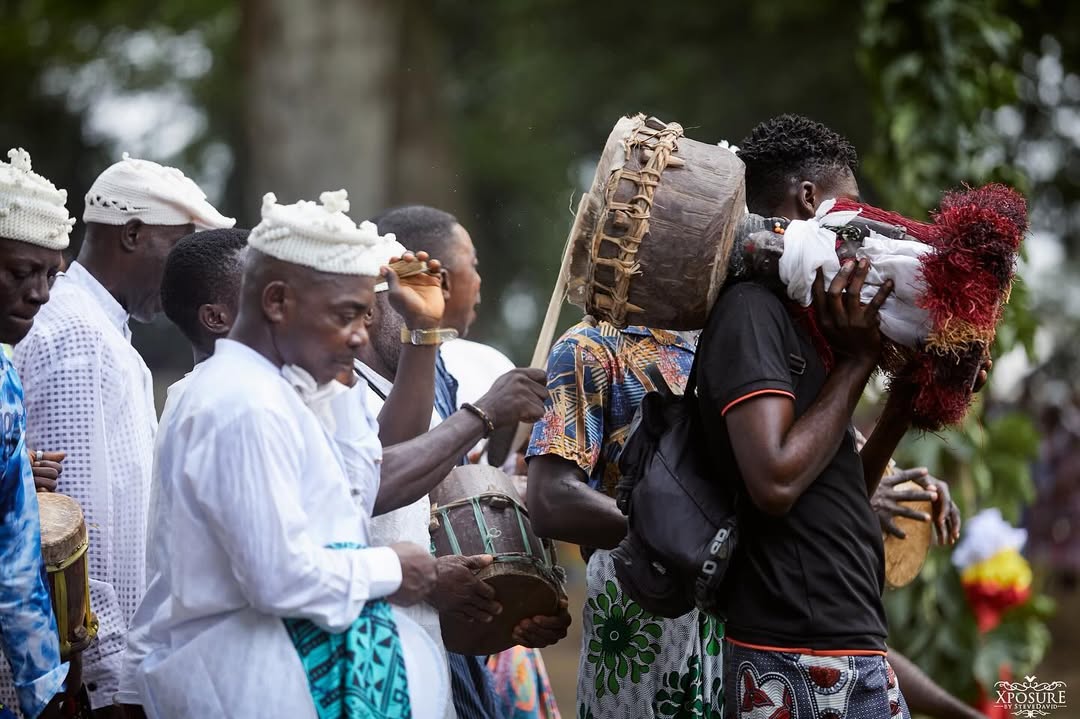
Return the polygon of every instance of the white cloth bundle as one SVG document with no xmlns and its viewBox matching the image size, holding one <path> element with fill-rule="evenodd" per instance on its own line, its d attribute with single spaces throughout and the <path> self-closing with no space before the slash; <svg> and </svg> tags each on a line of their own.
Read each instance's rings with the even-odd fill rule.
<svg viewBox="0 0 1080 719">
<path fill-rule="evenodd" d="M 893 280 L 894 290 L 880 310 L 881 332 L 892 341 L 916 349 L 926 338 L 932 326 L 928 313 L 916 304 L 922 289 L 920 257 L 935 250 L 930 246 L 916 241 L 891 239 L 871 231 L 856 254 L 859 259 L 866 259 L 872 264 L 860 295 L 865 304 L 872 299 L 886 280 Z M 819 206 L 815 218 L 806 221 L 796 220 L 790 223 L 784 233 L 785 249 L 779 261 L 779 274 L 790 298 L 808 307 L 812 299 L 812 286 L 819 268 L 823 271 L 826 288 L 840 270 L 840 262 L 836 252 L 836 235 L 832 228 L 843 227 L 858 215 L 856 211 L 830 212 L 836 201 L 830 200 Z"/>
</svg>

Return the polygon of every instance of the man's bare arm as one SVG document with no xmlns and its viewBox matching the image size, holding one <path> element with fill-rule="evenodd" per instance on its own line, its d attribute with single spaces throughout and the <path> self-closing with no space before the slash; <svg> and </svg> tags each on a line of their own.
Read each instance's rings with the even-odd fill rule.
<svg viewBox="0 0 1080 719">
<path fill-rule="evenodd" d="M 589 487 L 585 473 L 574 463 L 556 455 L 541 455 L 530 458 L 528 469 L 528 494 L 527 503 L 533 528 L 540 536 L 598 549 L 613 549 L 626 534 L 626 518 L 617 507 L 614 499 Z"/>
</svg>

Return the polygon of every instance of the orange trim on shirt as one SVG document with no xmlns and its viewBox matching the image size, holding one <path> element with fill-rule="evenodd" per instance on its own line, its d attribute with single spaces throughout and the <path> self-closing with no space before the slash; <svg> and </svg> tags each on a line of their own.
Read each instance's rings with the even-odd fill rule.
<svg viewBox="0 0 1080 719">
<path fill-rule="evenodd" d="M 758 645 L 737 641 L 729 637 L 725 640 L 737 646 L 761 651 L 790 653 L 825 657 L 834 656 L 887 656 L 887 652 L 878 650 L 816 650 L 808 648 L 789 648 Z"/>
<path fill-rule="evenodd" d="M 762 389 L 751 392 L 728 403 L 721 411 L 721 416 L 725 415 L 732 407 L 744 401 L 759 395 L 768 394 L 778 394 L 787 396 L 795 400 L 794 394 L 789 391 L 774 389 Z"/>
</svg>

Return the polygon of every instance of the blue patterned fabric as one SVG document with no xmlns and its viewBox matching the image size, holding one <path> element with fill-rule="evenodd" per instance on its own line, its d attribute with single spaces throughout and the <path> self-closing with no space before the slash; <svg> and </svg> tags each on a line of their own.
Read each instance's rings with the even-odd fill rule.
<svg viewBox="0 0 1080 719">
<path fill-rule="evenodd" d="M 0 452 L 0 608 L 0 645 L 11 667 L 21 712 L 26 716 L 35 718 L 61 689 L 68 666 L 60 662 L 59 641 L 40 546 L 40 525 L 38 504 L 25 441 L 26 420 L 21 381 L 6 354 L 0 354 L 0 431 L 3 437 Z"/>
<path fill-rule="evenodd" d="M 442 356 L 439 352 L 436 357 L 436 372 L 434 408 L 442 420 L 445 420 L 457 410 L 457 399 L 458 381 L 449 373 Z"/>
<path fill-rule="evenodd" d="M 620 330 L 607 323 L 592 324 L 582 322 L 568 329 L 550 352 L 547 366 L 549 395 L 543 418 L 535 424 L 527 456 L 552 454 L 574 462 L 587 474 L 589 487 L 613 496 L 619 478 L 618 459 L 641 400 L 647 392 L 657 389 L 644 371 L 651 364 L 655 364 L 671 391 L 682 393 L 687 382 L 694 357 L 696 338 L 686 334 L 634 326 Z"/>
<path fill-rule="evenodd" d="M 339 634 L 328 632 L 308 620 L 284 619 L 286 628 L 308 676 L 309 685 L 319 719 L 409 719 L 411 715 L 409 691 L 402 647 L 390 605 L 384 600 L 366 602 L 360 615 L 349 629 Z M 352 543 L 330 544 L 331 549 L 362 549 L 360 545 Z"/>
</svg>

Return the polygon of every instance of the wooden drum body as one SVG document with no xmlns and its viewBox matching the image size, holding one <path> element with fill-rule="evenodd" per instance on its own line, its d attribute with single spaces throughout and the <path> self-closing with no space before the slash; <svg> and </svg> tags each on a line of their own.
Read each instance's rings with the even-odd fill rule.
<svg viewBox="0 0 1080 719">
<path fill-rule="evenodd" d="M 905 533 L 906 537 L 901 539 L 890 534 L 884 535 L 885 567 L 886 584 L 891 588 L 897 588 L 905 586 L 915 579 L 921 570 L 933 541 L 933 523 L 902 517 L 894 517 L 893 520 L 897 527 Z M 908 507 L 932 515 L 932 503 L 928 501 L 902 503 Z M 920 491 L 925 488 L 911 481 L 898 484 L 895 489 L 901 491 Z"/>
<path fill-rule="evenodd" d="M 570 235 L 570 265 L 566 297 L 595 317 L 621 327 L 636 325 L 675 330 L 701 329 L 724 282 L 738 226 L 746 214 L 743 164 L 731 150 L 685 138 L 681 126 L 640 115 L 619 120 L 607 141 L 589 193 L 582 198 Z"/>
<path fill-rule="evenodd" d="M 489 554 L 495 558 L 493 564 L 477 574 L 478 578 L 493 587 L 504 611 L 487 624 L 442 618 L 442 635 L 447 648 L 453 652 L 472 655 L 494 654 L 516 645 L 511 633 L 523 618 L 556 614 L 563 593 L 561 571 L 554 563 L 553 547 L 538 538 L 531 528 L 527 512 L 509 477 L 497 469 L 486 465 L 470 465 L 456 468 L 431 494 L 431 536 L 433 552 L 437 556 L 458 555 L 465 556 Z"/>
<path fill-rule="evenodd" d="M 87 559 L 88 535 L 82 510 L 76 501 L 64 495 L 52 493 L 38 493 L 41 528 L 42 551 L 59 635 L 61 656 L 66 661 L 73 655 L 86 649 L 97 635 L 98 620 L 91 610 Z"/>
</svg>

